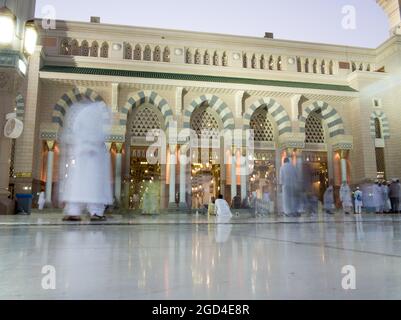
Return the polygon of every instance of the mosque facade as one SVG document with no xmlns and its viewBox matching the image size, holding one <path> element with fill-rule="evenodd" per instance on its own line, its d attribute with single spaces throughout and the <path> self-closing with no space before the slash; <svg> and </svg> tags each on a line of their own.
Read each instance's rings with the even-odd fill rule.
<svg viewBox="0 0 401 320">
<path fill-rule="evenodd" d="M 25 83 L 15 100 L 24 128 L 22 135 L 11 145 L 9 191 L 13 194 L 31 191 L 35 194 L 42 188 L 46 189 L 47 203 L 58 207 L 59 160 L 61 151 L 59 140 L 70 107 L 80 100 L 103 101 L 110 109 L 113 116 L 112 128 L 106 144 L 112 158 L 114 196 L 123 208 L 136 209 L 141 207 L 145 189 L 160 209 L 175 208 L 198 208 L 220 193 L 229 200 L 238 194 L 243 200 L 250 191 L 262 196 L 267 192 L 276 200 L 280 191 L 277 187 L 279 169 L 285 157 L 290 157 L 297 167 L 306 169 L 313 190 L 320 198 L 329 184 L 333 184 L 337 192 L 342 182 L 357 185 L 367 180 L 401 178 L 401 108 L 401 36 L 394 24 L 390 38 L 377 48 L 372 49 L 292 41 L 277 40 L 269 33 L 260 38 L 103 24 L 93 17 L 91 22 L 56 21 L 56 29 L 43 29 L 41 20 L 36 21 L 39 32 L 39 43 L 30 59 Z M 227 131 L 244 142 L 240 147 L 222 140 Z M 187 141 L 194 134 L 208 145 L 201 146 Z M 246 139 L 246 132 L 253 132 Z M 191 161 L 184 161 L 184 154 Z M 161 161 L 152 161 L 153 156 Z"/>
</svg>

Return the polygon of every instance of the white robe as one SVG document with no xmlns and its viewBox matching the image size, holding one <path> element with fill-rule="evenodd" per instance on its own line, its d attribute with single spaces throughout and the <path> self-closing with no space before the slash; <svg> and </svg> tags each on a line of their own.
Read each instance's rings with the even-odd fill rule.
<svg viewBox="0 0 401 320">
<path fill-rule="evenodd" d="M 325 192 L 324 195 L 324 208 L 326 211 L 330 211 L 335 209 L 334 195 L 334 191 L 332 186 L 329 186 Z"/>
<path fill-rule="evenodd" d="M 280 170 L 280 183 L 282 186 L 283 210 L 285 214 L 293 214 L 297 213 L 297 190 L 298 176 L 296 168 L 290 163 L 284 163 Z"/>
<path fill-rule="evenodd" d="M 39 210 L 43 210 L 45 205 L 46 200 L 45 197 L 45 192 L 41 191 L 43 192 L 40 192 L 38 202 L 38 206 Z"/>
<path fill-rule="evenodd" d="M 232 217 L 232 214 L 229 206 L 227 202 L 223 199 L 217 199 L 215 202 L 216 218 L 217 222 L 223 222 L 221 223 L 229 222 Z"/>
<path fill-rule="evenodd" d="M 60 189 L 60 200 L 67 203 L 86 204 L 98 204 L 107 205 L 113 203 L 112 194 L 111 165 L 110 154 L 106 148 L 105 139 L 109 128 L 110 120 L 110 115 L 106 106 L 102 103 L 79 103 L 71 107 L 70 114 L 66 119 L 67 123 L 62 136 L 62 160 L 60 163 L 61 174 Z"/>
<path fill-rule="evenodd" d="M 352 208 L 353 205 L 352 200 L 352 193 L 350 187 L 347 185 L 342 185 L 340 189 L 340 199 L 342 203 L 344 209 Z"/>
<path fill-rule="evenodd" d="M 376 212 L 380 212 L 383 211 L 384 207 L 384 197 L 382 187 L 377 184 L 375 184 L 373 188 L 373 201 Z"/>
</svg>

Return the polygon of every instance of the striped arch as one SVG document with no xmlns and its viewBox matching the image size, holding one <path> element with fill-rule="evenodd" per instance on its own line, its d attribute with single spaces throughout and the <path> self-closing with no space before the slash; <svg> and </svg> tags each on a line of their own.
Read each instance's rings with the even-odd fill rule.
<svg viewBox="0 0 401 320">
<path fill-rule="evenodd" d="M 64 118 L 67 112 L 72 105 L 77 102 L 81 101 L 85 98 L 89 99 L 92 101 L 103 101 L 102 97 L 90 88 L 80 87 L 75 87 L 70 91 L 64 94 L 56 104 L 54 107 L 52 118 L 52 122 L 58 124 L 63 127 Z"/>
<path fill-rule="evenodd" d="M 390 137 L 390 131 L 388 118 L 384 112 L 380 110 L 376 110 L 372 112 L 370 119 L 370 130 L 372 138 L 376 139 L 375 119 L 377 118 L 380 120 L 383 138 L 385 139 L 389 139 Z"/>
<path fill-rule="evenodd" d="M 155 106 L 160 111 L 164 118 L 165 123 L 165 127 L 167 130 L 170 126 L 174 118 L 172 110 L 168 103 L 166 99 L 163 98 L 154 91 L 140 91 L 133 96 L 129 98 L 128 102 L 126 104 L 122 109 L 121 112 L 123 116 L 120 120 L 120 126 L 127 126 L 127 120 L 129 111 L 145 103 L 149 103 Z"/>
<path fill-rule="evenodd" d="M 317 101 L 310 106 L 305 109 L 300 119 L 300 132 L 305 134 L 305 129 L 306 121 L 310 113 L 315 111 L 321 109 L 322 113 L 322 117 L 328 128 L 330 138 L 333 138 L 339 135 L 344 135 L 345 131 L 343 121 L 341 117 L 336 110 L 327 103 L 321 101 Z"/>
<path fill-rule="evenodd" d="M 271 98 L 262 98 L 257 101 L 250 106 L 244 116 L 244 130 L 247 130 L 251 129 L 250 124 L 251 119 L 256 110 L 263 106 L 267 106 L 269 115 L 270 113 L 274 119 L 277 126 L 279 136 L 285 133 L 292 133 L 292 127 L 290 118 L 288 114 L 285 110 L 283 106 Z"/>
<path fill-rule="evenodd" d="M 16 111 L 17 119 L 21 120 L 21 122 L 24 118 L 25 110 L 25 102 L 23 97 L 21 93 L 19 93 L 16 98 L 15 100 L 16 106 Z"/>
<path fill-rule="evenodd" d="M 226 103 L 222 101 L 219 97 L 210 94 L 206 94 L 199 97 L 191 102 L 191 104 L 186 108 L 184 112 L 183 127 L 185 129 L 190 129 L 190 124 L 191 116 L 194 110 L 205 102 L 208 102 L 210 108 L 212 108 L 219 116 L 223 124 L 223 128 L 226 129 L 233 130 L 235 127 L 234 116 Z"/>
</svg>

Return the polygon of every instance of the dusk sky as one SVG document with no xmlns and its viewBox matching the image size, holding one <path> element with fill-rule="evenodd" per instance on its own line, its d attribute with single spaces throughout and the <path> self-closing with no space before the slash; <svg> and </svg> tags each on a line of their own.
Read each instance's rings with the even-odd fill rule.
<svg viewBox="0 0 401 320">
<path fill-rule="evenodd" d="M 281 0 L 277 1 L 269 0 L 203 0 L 199 1 L 181 0 L 168 1 L 164 0 L 139 1 L 133 0 L 116 0 L 110 1 L 88 0 L 37 0 L 36 17 L 42 17 L 42 8 L 47 5 L 52 5 L 56 10 L 57 19 L 80 21 L 89 21 L 90 16 L 100 16 L 103 23 L 197 31 L 262 37 L 265 32 L 273 32 L 276 39 L 285 39 L 348 45 L 366 47 L 376 47 L 386 40 L 389 35 L 387 17 L 374 0 Z M 356 29 L 343 29 L 342 24 L 344 17 L 342 10 L 344 6 L 354 6 L 356 15 Z"/>
</svg>

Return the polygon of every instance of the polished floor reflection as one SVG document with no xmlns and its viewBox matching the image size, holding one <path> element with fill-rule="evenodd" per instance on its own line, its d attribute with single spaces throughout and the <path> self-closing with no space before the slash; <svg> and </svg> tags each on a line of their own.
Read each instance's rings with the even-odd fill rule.
<svg viewBox="0 0 401 320">
<path fill-rule="evenodd" d="M 367 220 L 351 218 L 347 221 L 309 221 L 293 223 L 195 224 L 83 225 L 26 226 L 22 225 L 0 225 L 0 299 L 233 299 L 401 299 L 401 222 L 399 217 L 371 217 Z M 342 287 L 342 267 L 350 264 L 356 268 L 356 290 L 345 291 Z M 56 290 L 46 290 L 42 289 L 42 268 L 47 265 L 54 266 L 56 273 Z"/>
</svg>

